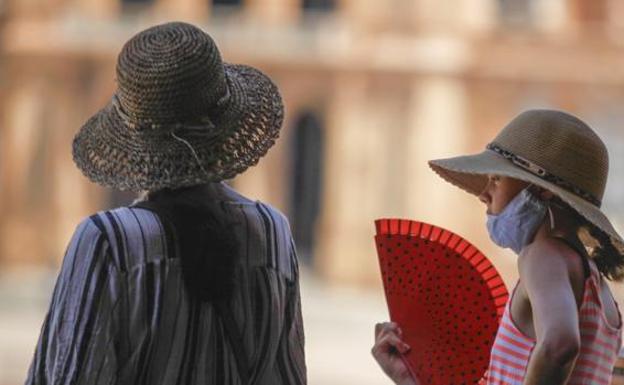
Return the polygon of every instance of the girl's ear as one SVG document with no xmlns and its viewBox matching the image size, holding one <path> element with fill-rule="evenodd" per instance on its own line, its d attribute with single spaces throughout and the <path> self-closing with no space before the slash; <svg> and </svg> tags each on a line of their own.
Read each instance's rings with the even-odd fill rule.
<svg viewBox="0 0 624 385">
<path fill-rule="evenodd" d="M 544 188 L 534 185 L 531 187 L 533 188 L 532 192 L 542 200 L 545 201 L 550 201 L 555 195 L 550 191 Z"/>
<path fill-rule="evenodd" d="M 542 189 L 540 193 L 541 198 L 544 200 L 551 200 L 554 196 L 554 195 L 551 191 L 544 189 Z"/>
</svg>

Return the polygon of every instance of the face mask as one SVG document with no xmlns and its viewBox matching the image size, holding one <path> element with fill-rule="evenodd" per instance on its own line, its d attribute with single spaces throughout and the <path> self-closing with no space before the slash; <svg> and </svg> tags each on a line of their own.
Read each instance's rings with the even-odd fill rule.
<svg viewBox="0 0 624 385">
<path fill-rule="evenodd" d="M 488 214 L 487 223 L 487 227 L 490 237 L 494 243 L 503 248 L 511 248 L 517 255 L 528 244 L 531 242 L 537 230 L 542 223 L 548 209 L 547 204 L 540 200 L 531 193 L 528 187 L 519 193 L 511 200 L 500 214 L 496 215 Z"/>
</svg>

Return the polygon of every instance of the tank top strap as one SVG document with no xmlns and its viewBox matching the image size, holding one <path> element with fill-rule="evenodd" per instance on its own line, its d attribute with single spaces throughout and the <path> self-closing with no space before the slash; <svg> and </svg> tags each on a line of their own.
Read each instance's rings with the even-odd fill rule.
<svg viewBox="0 0 624 385">
<path fill-rule="evenodd" d="M 597 290 L 600 290 L 601 274 L 596 264 L 593 260 L 589 259 L 585 262 L 589 265 L 589 270 L 590 268 L 591 275 L 594 279 L 597 286 Z"/>
</svg>

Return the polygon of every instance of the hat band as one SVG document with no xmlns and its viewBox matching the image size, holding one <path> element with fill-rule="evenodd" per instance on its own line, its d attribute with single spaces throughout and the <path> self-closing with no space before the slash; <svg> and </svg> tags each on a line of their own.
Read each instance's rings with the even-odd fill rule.
<svg viewBox="0 0 624 385">
<path fill-rule="evenodd" d="M 494 144 L 490 143 L 485 147 L 489 150 L 493 151 L 509 160 L 514 164 L 546 181 L 554 184 L 562 188 L 579 196 L 598 207 L 601 207 L 601 200 L 597 198 L 592 194 L 576 186 L 557 176 L 550 173 L 546 170 L 538 165 L 524 158 L 502 148 Z"/>
<path fill-rule="evenodd" d="M 213 131 L 211 132 L 204 132 L 205 135 L 215 136 L 221 133 L 219 128 L 213 122 L 213 117 L 206 115 L 197 118 L 193 121 L 185 122 L 176 122 L 160 123 L 152 121 L 140 121 L 130 115 L 123 107 L 118 95 L 114 93 L 111 103 L 120 118 L 131 128 L 138 131 L 151 130 L 155 130 L 172 127 L 176 129 L 183 126 L 186 128 L 191 128 L 198 132 L 202 131 Z M 229 101 L 230 97 L 229 90 L 217 102 L 217 107 L 223 107 Z"/>
</svg>

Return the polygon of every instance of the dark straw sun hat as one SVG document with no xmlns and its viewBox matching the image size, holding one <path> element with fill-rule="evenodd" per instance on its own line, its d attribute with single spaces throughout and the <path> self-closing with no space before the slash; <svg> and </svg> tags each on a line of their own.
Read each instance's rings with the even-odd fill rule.
<svg viewBox="0 0 624 385">
<path fill-rule="evenodd" d="M 218 48 L 208 34 L 190 24 L 175 22 L 155 26 L 137 34 L 126 43 L 119 55 L 116 69 L 118 87 L 110 102 L 84 124 L 73 141 L 73 159 L 83 173 L 94 182 L 124 190 L 155 190 L 167 187 L 171 188 L 230 179 L 258 162 L 275 142 L 283 120 L 283 104 L 277 88 L 268 77 L 252 67 L 222 63 Z"/>
<path fill-rule="evenodd" d="M 532 183 L 551 191 L 585 218 L 607 234 L 621 248 L 623 241 L 607 217 L 600 209 L 607 181 L 608 167 L 608 153 L 605 145 L 592 129 L 581 120 L 567 113 L 553 110 L 530 110 L 522 113 L 512 120 L 487 147 L 485 151 L 479 154 L 429 161 L 430 167 L 443 178 L 449 182 L 477 196 L 486 186 L 488 174 L 506 176 Z"/>
</svg>

